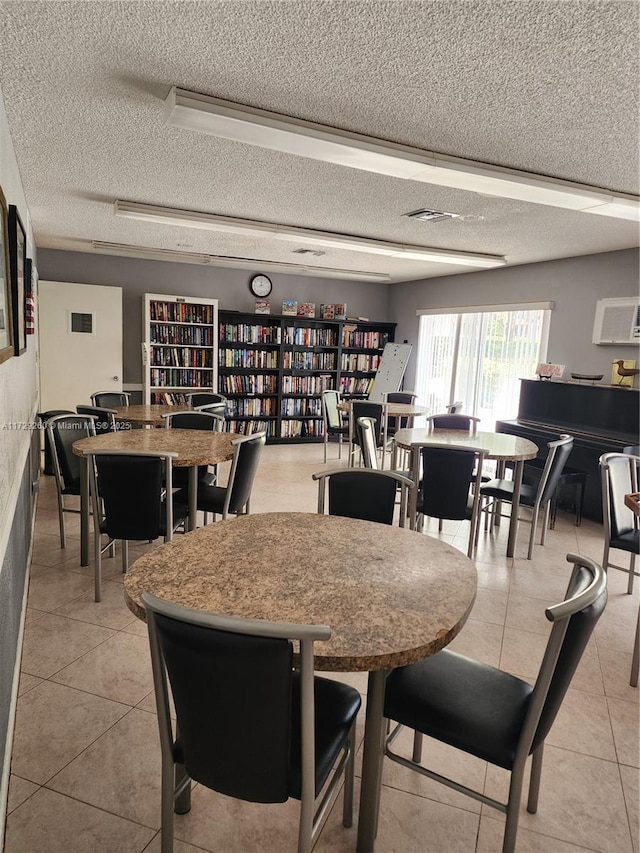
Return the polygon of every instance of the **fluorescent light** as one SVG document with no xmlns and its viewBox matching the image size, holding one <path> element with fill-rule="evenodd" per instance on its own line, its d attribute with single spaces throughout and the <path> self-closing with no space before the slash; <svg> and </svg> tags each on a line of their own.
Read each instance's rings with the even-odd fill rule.
<svg viewBox="0 0 640 853">
<path fill-rule="evenodd" d="M 286 274 L 294 274 L 346 280 L 365 281 L 376 283 L 389 283 L 391 279 L 390 275 L 383 273 L 322 267 L 283 262 L 266 261 L 261 259 L 240 258 L 211 255 L 204 253 L 193 253 L 174 250 L 98 241 L 92 241 L 91 246 L 94 252 L 101 254 L 157 260 L 234 268 L 254 269 L 258 268 Z"/>
<path fill-rule="evenodd" d="M 449 156 L 365 136 L 192 92 L 173 86 L 165 101 L 165 120 L 171 125 L 273 150 L 390 176 L 494 196 L 631 220 L 640 222 L 640 200 L 637 196 L 611 193 L 603 189 Z"/>
<path fill-rule="evenodd" d="M 479 254 L 401 244 L 283 225 L 251 220 L 219 216 L 214 214 L 170 208 L 117 200 L 114 206 L 115 216 L 151 222 L 255 237 L 260 236 L 284 241 L 316 245 L 343 250 L 356 251 L 396 258 L 483 268 L 489 268 L 506 265 L 506 260 L 501 256 Z"/>
</svg>

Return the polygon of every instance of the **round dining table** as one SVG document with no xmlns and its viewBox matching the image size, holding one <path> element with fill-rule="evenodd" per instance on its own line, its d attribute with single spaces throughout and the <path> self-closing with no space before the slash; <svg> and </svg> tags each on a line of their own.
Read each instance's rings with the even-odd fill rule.
<svg viewBox="0 0 640 853">
<path fill-rule="evenodd" d="M 173 467 L 189 467 L 189 530 L 195 529 L 197 513 L 197 471 L 199 465 L 214 465 L 231 459 L 233 455 L 233 440 L 239 438 L 238 434 L 205 430 L 172 429 L 141 430 L 119 429 L 114 432 L 77 440 L 73 445 L 73 454 L 85 457 L 85 464 L 81 465 L 81 566 L 89 565 L 89 487 L 87 450 L 112 450 L 136 452 L 144 451 L 171 452 L 177 455 L 172 461 Z"/>
<path fill-rule="evenodd" d="M 514 462 L 513 480 L 514 484 L 507 549 L 507 556 L 514 557 L 518 526 L 518 507 L 525 460 L 535 459 L 539 451 L 538 446 L 528 439 L 504 433 L 478 431 L 473 435 L 463 430 L 414 428 L 398 430 L 394 436 L 395 446 L 401 449 L 411 451 L 414 444 L 448 444 L 475 450 L 486 450 L 485 459 L 498 460 L 498 476 L 502 476 L 505 462 Z"/>
<path fill-rule="evenodd" d="M 158 547 L 134 562 L 123 581 L 127 606 L 139 619 L 146 619 L 141 597 L 143 591 L 183 606 L 250 619 L 328 625 L 332 632 L 329 640 L 315 643 L 315 669 L 338 672 L 368 671 L 368 683 L 357 851 L 367 853 L 374 850 L 382 765 L 384 688 L 388 671 L 434 654 L 453 640 L 467 620 L 476 596 L 477 572 L 472 562 L 454 546 L 406 529 L 348 518 L 302 513 L 269 513 L 244 516 L 207 526 Z"/>
<path fill-rule="evenodd" d="M 160 404 L 136 404 L 126 406 L 112 407 L 111 409 L 114 413 L 116 422 L 124 422 L 146 426 L 164 426 L 164 416 L 170 414 L 175 414 L 185 411 L 193 411 L 190 406 L 186 406 Z"/>
</svg>

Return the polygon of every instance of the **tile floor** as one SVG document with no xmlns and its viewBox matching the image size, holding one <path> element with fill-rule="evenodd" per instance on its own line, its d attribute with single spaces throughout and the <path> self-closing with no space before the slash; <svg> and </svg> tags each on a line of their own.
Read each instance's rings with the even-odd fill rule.
<svg viewBox="0 0 640 853">
<path fill-rule="evenodd" d="M 92 570 L 79 567 L 79 518 L 67 515 L 70 534 L 67 550 L 60 551 L 53 479 L 43 476 L 39 498 L 14 745 L 5 850 L 14 853 L 158 853 L 160 760 L 145 626 L 132 617 L 123 602 L 119 557 L 106 561 L 103 602 L 93 603 Z M 523 807 L 518 840 L 518 853 L 638 852 L 638 691 L 628 684 L 638 595 L 626 596 L 626 575 L 611 572 L 609 605 L 587 650 L 547 744 L 538 815 L 528 815 Z M 533 562 L 525 560 L 528 525 L 522 525 L 516 559 L 505 558 L 506 524 L 495 539 L 482 537 L 477 561 L 479 590 L 472 616 L 452 647 L 527 678 L 534 679 L 548 632 L 542 610 L 562 595 L 568 578 L 567 552 L 576 552 L 602 559 L 601 527 L 588 521 L 576 529 L 571 515 L 561 513 L 545 547 L 536 547 Z M 503 817 L 496 812 L 394 765 L 385 765 L 377 853 L 498 853 L 501 847 Z M 196 785 L 191 814 L 176 819 L 176 853 L 238 853 L 294 850 L 298 804 L 267 806 L 236 802 Z M 321 445 L 267 446 L 254 489 L 252 511 L 316 511 L 316 489 L 310 474 L 323 467 Z M 503 796 L 508 774 L 433 742 L 428 743 L 431 765 L 497 796 Z M 342 829 L 338 801 L 315 848 L 320 853 L 355 851 L 356 829 Z M 466 523 L 446 523 L 442 536 L 466 551 Z M 365 693 L 366 675 L 356 674 L 345 678 Z M 438 536 L 434 524 L 425 532 Z"/>
</svg>

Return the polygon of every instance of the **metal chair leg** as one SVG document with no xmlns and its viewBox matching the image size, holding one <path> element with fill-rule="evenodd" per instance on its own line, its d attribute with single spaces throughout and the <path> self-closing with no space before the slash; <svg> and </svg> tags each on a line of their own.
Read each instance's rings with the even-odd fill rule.
<svg viewBox="0 0 640 853">
<path fill-rule="evenodd" d="M 634 687 L 638 687 L 638 683 L 640 663 L 640 607 L 639 609 L 635 637 L 630 680 L 630 686 Z"/>
<path fill-rule="evenodd" d="M 418 731 L 414 731 L 413 749 L 412 760 L 416 763 L 420 765 L 422 758 L 423 734 Z"/>
<path fill-rule="evenodd" d="M 633 593 L 633 591 L 635 572 L 636 554 L 631 554 L 630 562 L 629 575 L 627 590 L 628 595 Z"/>
<path fill-rule="evenodd" d="M 540 744 L 542 745 L 533 753 L 527 807 L 527 811 L 532 814 L 537 813 L 538 800 L 541 777 L 544 744 Z"/>
</svg>

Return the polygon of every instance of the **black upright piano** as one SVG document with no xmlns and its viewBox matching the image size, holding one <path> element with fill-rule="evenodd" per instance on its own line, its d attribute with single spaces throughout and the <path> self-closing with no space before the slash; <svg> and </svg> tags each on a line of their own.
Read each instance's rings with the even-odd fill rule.
<svg viewBox="0 0 640 853">
<path fill-rule="evenodd" d="M 539 460 L 546 458 L 548 442 L 557 438 L 562 433 L 570 433 L 574 438 L 574 445 L 567 466 L 587 472 L 583 511 L 585 517 L 602 522 L 602 502 L 598 460 L 603 453 L 622 450 L 625 446 L 640 444 L 640 393 L 633 389 L 601 385 L 583 385 L 571 382 L 530 380 L 522 379 L 517 420 L 496 422 L 496 431 L 521 436 L 531 440 L 540 447 Z"/>
</svg>

